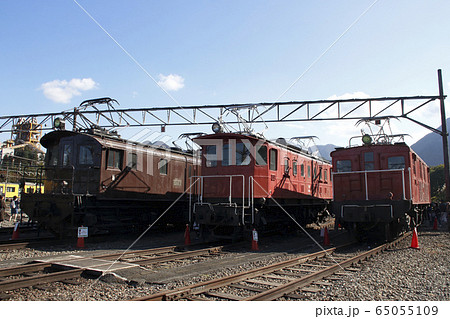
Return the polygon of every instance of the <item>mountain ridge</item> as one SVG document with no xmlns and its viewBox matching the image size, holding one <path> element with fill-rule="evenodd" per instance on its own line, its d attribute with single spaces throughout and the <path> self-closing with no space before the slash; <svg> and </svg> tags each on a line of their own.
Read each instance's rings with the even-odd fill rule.
<svg viewBox="0 0 450 319">
<path fill-rule="evenodd" d="M 419 140 L 415 143 L 410 146 L 430 167 L 439 165 L 444 164 L 443 153 L 442 141 L 442 137 L 438 134 L 431 132 Z M 446 119 L 447 130 L 450 126 L 450 118 Z M 442 131 L 442 125 L 437 129 Z"/>
</svg>

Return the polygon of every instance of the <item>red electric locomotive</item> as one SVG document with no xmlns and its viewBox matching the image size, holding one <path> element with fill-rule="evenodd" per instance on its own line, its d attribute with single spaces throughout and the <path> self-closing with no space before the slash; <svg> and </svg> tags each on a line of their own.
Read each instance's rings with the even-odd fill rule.
<svg viewBox="0 0 450 319">
<path fill-rule="evenodd" d="M 372 142 L 373 135 L 365 134 L 363 138 L 363 145 L 354 147 L 338 148 L 331 153 L 333 168 L 333 211 L 336 218 L 336 223 L 354 232 L 359 239 L 368 234 L 382 234 L 385 240 L 390 240 L 420 221 L 422 212 L 430 202 L 430 178 L 429 169 L 425 162 L 409 147 L 403 142 L 393 143 L 392 136 L 377 137 L 376 141 Z"/>
<path fill-rule="evenodd" d="M 191 197 L 191 217 L 202 229 L 204 233 L 223 238 L 237 238 L 247 230 L 260 229 L 286 228 L 286 222 L 293 223 L 285 211 L 301 225 L 317 221 L 328 214 L 327 206 L 332 196 L 332 188 L 330 176 L 331 170 L 330 163 L 286 142 L 283 138 L 273 142 L 258 136 L 246 133 L 223 133 L 216 125 L 216 134 L 201 136 L 193 140 L 202 147 L 202 175 L 197 177 L 197 193 Z"/>
</svg>

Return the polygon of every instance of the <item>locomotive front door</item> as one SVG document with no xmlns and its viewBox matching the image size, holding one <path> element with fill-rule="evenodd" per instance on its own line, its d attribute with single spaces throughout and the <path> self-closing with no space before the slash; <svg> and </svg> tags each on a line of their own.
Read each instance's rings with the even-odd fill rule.
<svg viewBox="0 0 450 319">
<path fill-rule="evenodd" d="M 364 184 L 365 200 L 372 200 L 385 199 L 380 197 L 379 193 L 380 185 L 380 180 L 383 173 L 379 172 L 370 172 L 380 169 L 379 164 L 376 160 L 374 152 L 365 152 L 362 157 L 363 162 L 362 166 L 365 172 L 363 180 L 364 180 Z"/>
<path fill-rule="evenodd" d="M 312 160 L 311 163 L 312 172 L 311 181 L 311 195 L 314 196 L 318 196 L 319 194 L 319 185 L 322 167 L 319 166 L 318 162 Z"/>
</svg>

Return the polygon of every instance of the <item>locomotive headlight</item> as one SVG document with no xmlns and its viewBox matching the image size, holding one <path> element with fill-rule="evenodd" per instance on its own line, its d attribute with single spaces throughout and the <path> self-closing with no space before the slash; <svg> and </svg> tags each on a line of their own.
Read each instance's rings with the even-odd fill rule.
<svg viewBox="0 0 450 319">
<path fill-rule="evenodd" d="M 65 121 L 60 118 L 56 118 L 53 123 L 53 125 L 54 129 L 63 130 L 65 129 Z"/>
<path fill-rule="evenodd" d="M 370 145 L 372 143 L 372 139 L 370 135 L 366 134 L 364 136 L 363 134 L 362 141 L 365 145 Z"/>
<path fill-rule="evenodd" d="M 212 125 L 212 129 L 214 133 L 221 133 L 223 132 L 223 128 L 221 124 L 217 122 Z"/>
</svg>

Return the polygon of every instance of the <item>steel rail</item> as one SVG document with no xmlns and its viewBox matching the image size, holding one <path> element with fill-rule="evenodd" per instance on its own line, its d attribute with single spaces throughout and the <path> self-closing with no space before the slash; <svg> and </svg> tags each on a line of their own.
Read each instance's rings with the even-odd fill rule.
<svg viewBox="0 0 450 319">
<path fill-rule="evenodd" d="M 184 246 L 168 246 L 157 248 L 133 251 L 128 252 L 103 255 L 99 255 L 91 257 L 86 257 L 86 259 L 91 258 L 108 260 L 124 257 L 139 257 L 143 255 L 150 254 L 173 252 L 176 254 L 165 256 L 152 257 L 127 262 L 142 265 L 181 259 L 208 254 L 217 253 L 221 251 L 223 246 L 212 247 L 193 251 L 181 252 L 175 252 L 176 249 L 184 248 Z M 32 276 L 24 278 L 9 280 L 0 280 L 0 292 L 4 291 L 33 286 L 33 285 L 54 282 L 78 277 L 87 269 L 82 268 L 41 275 Z M 32 264 L 0 269 L 0 277 L 5 277 L 17 275 L 29 274 L 34 272 L 43 271 L 50 268 L 54 265 L 52 262 L 38 262 Z M 15 245 L 26 244 L 28 243 L 21 243 Z M 64 260 L 71 260 L 68 258 Z"/>
<path fill-rule="evenodd" d="M 333 248 L 299 257 L 285 261 L 244 272 L 221 278 L 215 279 L 210 281 L 198 283 L 187 287 L 183 287 L 176 289 L 134 299 L 136 301 L 148 301 L 175 300 L 186 297 L 190 295 L 202 293 L 211 289 L 218 288 L 263 274 L 297 264 L 300 262 L 324 256 L 336 250 L 338 248 L 334 247 Z"/>
<path fill-rule="evenodd" d="M 19 249 L 25 248 L 33 245 L 46 243 L 47 242 L 54 242 L 55 238 L 53 237 L 33 237 L 35 238 L 31 238 L 20 240 L 22 239 L 0 241 L 0 251 L 2 250 Z"/>
<path fill-rule="evenodd" d="M 44 263 L 36 263 L 32 264 L 13 267 L 5 268 L 1 268 L 0 271 L 0 277 L 3 277 L 16 275 L 26 273 L 28 273 L 45 270 L 44 269 L 52 266 L 52 263 L 46 262 L 42 262 Z"/>
<path fill-rule="evenodd" d="M 180 246 L 168 246 L 166 247 L 162 247 L 143 250 L 135 250 L 122 253 L 107 254 L 103 255 L 97 255 L 90 258 L 109 260 L 112 260 L 117 258 L 130 256 L 134 255 L 155 254 L 161 253 L 174 252 L 175 250 L 180 248 Z"/>
<path fill-rule="evenodd" d="M 9 250 L 22 249 L 28 247 L 30 243 L 28 242 L 21 242 L 17 243 L 8 243 L 4 244 L 0 243 L 0 251 Z"/>
<path fill-rule="evenodd" d="M 139 260 L 131 261 L 127 261 L 128 263 L 132 263 L 141 265 L 145 265 L 163 262 L 169 261 L 173 261 L 181 259 L 189 258 L 202 255 L 209 254 L 217 253 L 222 250 L 222 247 L 215 247 L 213 248 L 208 248 L 199 250 L 184 252 L 178 252 L 173 255 L 153 257 L 146 258 Z"/>
<path fill-rule="evenodd" d="M 410 232 L 392 242 L 384 244 L 380 246 L 339 263 L 298 279 L 260 293 L 243 299 L 241 301 L 266 301 L 275 300 L 289 293 L 291 293 L 298 289 L 306 286 L 318 280 L 322 279 L 335 273 L 342 269 L 349 267 L 362 261 L 380 253 L 385 250 L 397 245 L 410 234 Z"/>
<path fill-rule="evenodd" d="M 17 279 L 1 281 L 0 284 L 0 292 L 3 291 L 11 290 L 33 286 L 33 285 L 49 283 L 64 280 L 80 277 L 80 276 L 86 269 L 73 269 L 71 270 L 61 271 L 54 273 L 39 275 Z"/>
<path fill-rule="evenodd" d="M 165 247 L 143 250 L 131 251 L 130 252 L 101 255 L 90 257 L 95 259 L 112 260 L 116 259 L 125 261 L 128 263 L 132 263 L 142 265 L 144 265 L 162 262 L 182 259 L 208 254 L 218 253 L 222 250 L 224 246 L 219 246 L 213 247 L 190 251 L 181 252 L 177 252 L 176 249 L 184 248 L 179 246 L 169 246 Z M 126 258 L 130 258 L 134 257 L 138 258 L 145 255 L 150 254 L 159 254 L 162 253 L 174 253 L 171 255 L 161 256 L 145 257 L 141 259 L 137 260 L 126 260 Z"/>
<path fill-rule="evenodd" d="M 274 264 L 230 276 L 196 284 L 186 287 L 182 287 L 169 291 L 165 291 L 155 294 L 134 299 L 136 301 L 157 301 L 186 299 L 195 300 L 201 300 L 194 296 L 205 293 L 208 295 L 220 297 L 224 299 L 248 301 L 253 300 L 274 300 L 283 296 L 291 293 L 298 289 L 331 275 L 382 252 L 383 251 L 397 245 L 410 234 L 410 232 L 390 243 L 383 244 L 371 250 L 345 260 L 336 257 L 336 262 L 333 266 L 313 265 L 321 269 L 297 279 L 291 280 L 285 284 L 277 284 L 275 287 L 267 289 L 250 287 L 239 285 L 239 282 L 248 280 L 260 276 L 264 276 L 293 266 L 302 265 L 306 266 L 305 262 L 327 256 L 338 248 L 343 247 L 337 247 Z M 226 286 L 239 286 L 238 288 L 250 290 L 258 293 L 246 298 L 237 296 L 213 292 L 209 291 Z"/>
</svg>

